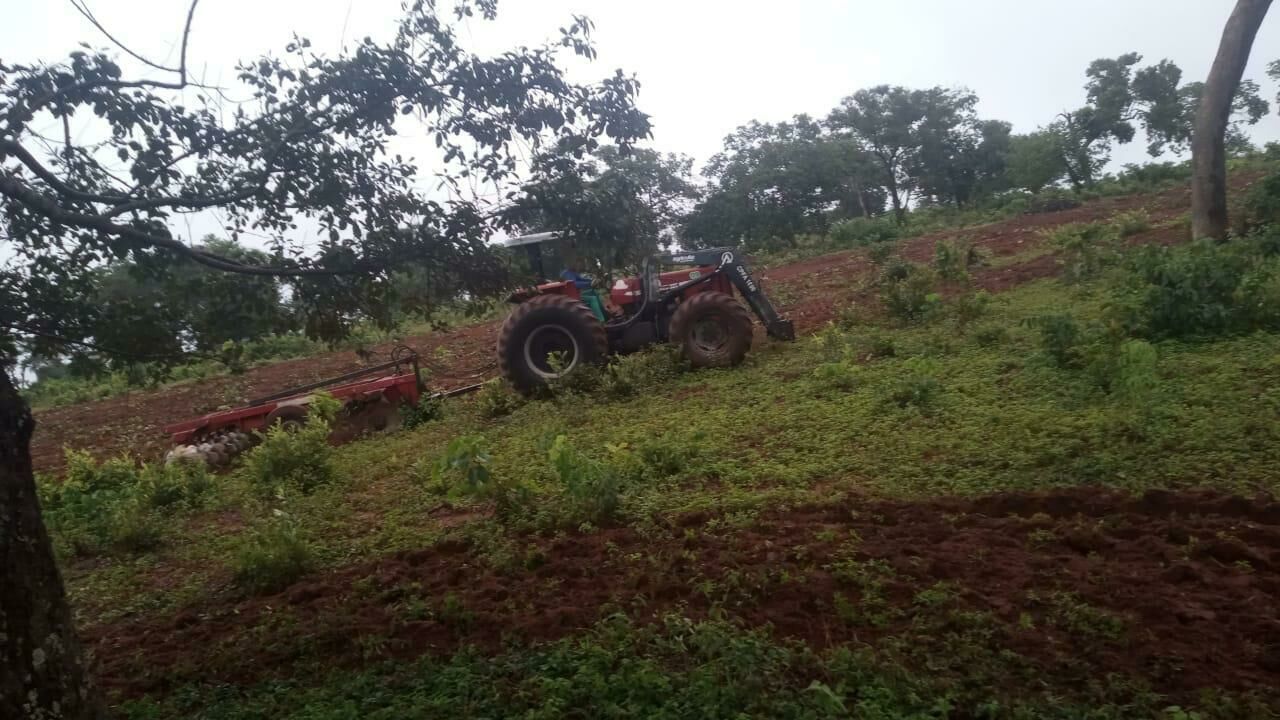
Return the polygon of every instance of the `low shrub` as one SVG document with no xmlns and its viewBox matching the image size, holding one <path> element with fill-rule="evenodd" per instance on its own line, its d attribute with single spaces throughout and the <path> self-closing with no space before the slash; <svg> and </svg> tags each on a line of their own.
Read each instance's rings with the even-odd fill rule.
<svg viewBox="0 0 1280 720">
<path fill-rule="evenodd" d="M 1126 238 L 1149 230 L 1152 226 L 1152 221 L 1149 213 L 1144 209 L 1138 209 L 1117 214 L 1110 219 L 1108 223 L 1114 232 L 1121 238 Z"/>
<path fill-rule="evenodd" d="M 277 509 L 271 517 L 254 528 L 240 541 L 233 554 L 233 579 L 236 584 L 250 593 L 261 594 L 278 591 L 290 585 L 315 568 L 315 556 L 310 544 L 306 542 L 295 519 L 283 511 Z"/>
<path fill-rule="evenodd" d="M 1025 214 L 1034 214 L 1058 212 L 1076 208 L 1081 205 L 1081 200 L 1069 191 L 1059 188 L 1047 188 L 1025 200 Z"/>
<path fill-rule="evenodd" d="M 1126 274 L 1114 283 L 1108 309 L 1111 319 L 1133 334 L 1155 338 L 1207 337 L 1227 333 L 1280 327 L 1280 312 L 1276 309 L 1280 294 L 1280 260 L 1271 247 L 1273 236 L 1263 235 L 1220 243 L 1207 239 L 1176 247 L 1144 247 L 1131 257 Z"/>
<path fill-rule="evenodd" d="M 687 470 L 695 464 L 701 453 L 701 446 L 704 436 L 699 433 L 689 435 L 672 432 L 667 432 L 656 438 L 647 439 L 636 444 L 635 453 L 642 466 L 642 478 L 649 480 L 663 479 L 677 475 Z"/>
<path fill-rule="evenodd" d="M 812 336 L 812 340 L 818 347 L 824 359 L 830 362 L 840 361 L 848 355 L 851 349 L 850 337 L 834 322 L 828 322 L 826 326 Z"/>
<path fill-rule="evenodd" d="M 814 369 L 813 376 L 822 386 L 832 389 L 843 391 L 851 390 L 857 386 L 859 379 L 859 370 L 857 365 L 849 359 L 820 363 Z"/>
<path fill-rule="evenodd" d="M 1280 172 L 1273 172 L 1251 186 L 1245 195 L 1241 210 L 1243 214 L 1245 230 L 1254 229 L 1263 226 L 1271 226 L 1280 229 Z"/>
<path fill-rule="evenodd" d="M 1113 226 L 1102 223 L 1074 223 L 1043 231 L 1042 235 L 1059 252 L 1059 262 L 1063 268 L 1062 278 L 1064 282 L 1077 283 L 1097 277 L 1105 267 L 1117 258 L 1119 235 Z"/>
<path fill-rule="evenodd" d="M 261 435 L 261 442 L 244 455 L 243 472 L 259 493 L 269 496 L 275 494 L 282 488 L 290 488 L 309 493 L 336 480 L 338 473 L 333 457 L 333 448 L 329 445 L 330 423 L 313 403 L 306 423 L 300 428 L 291 431 L 278 423 Z"/>
<path fill-rule="evenodd" d="M 546 447 L 547 457 L 563 488 L 564 508 L 569 515 L 569 519 L 576 522 L 596 524 L 613 521 L 621 508 L 622 474 L 616 464 L 599 462 L 578 451 L 565 435 L 557 435 Z"/>
<path fill-rule="evenodd" d="M 973 334 L 974 341 L 981 347 L 993 347 L 1007 342 L 1010 336 L 1008 329 L 1003 325 L 991 323 L 983 325 L 974 329 Z"/>
<path fill-rule="evenodd" d="M 402 427 L 406 429 L 413 429 L 423 425 L 444 418 L 444 403 L 440 398 L 424 394 L 416 405 L 407 403 L 401 404 L 400 411 Z"/>
<path fill-rule="evenodd" d="M 913 409 L 923 414 L 928 414 L 933 408 L 943 388 L 936 377 L 937 364 L 933 359 L 922 357 L 914 357 L 906 360 L 903 364 L 903 371 L 889 386 L 888 401 L 903 409 Z"/>
<path fill-rule="evenodd" d="M 1110 375 L 1108 386 L 1109 391 L 1124 402 L 1135 406 L 1148 404 L 1159 385 L 1158 368 L 1158 352 L 1154 346 L 1142 340 L 1127 340 L 1119 345 L 1114 355 L 1114 361 L 1109 363 Z"/>
<path fill-rule="evenodd" d="M 946 240 L 935 243 L 934 261 L 933 266 L 938 276 L 943 280 L 952 282 L 968 280 L 970 268 L 981 262 L 981 257 L 977 248 L 970 242 L 959 239 Z"/>
<path fill-rule="evenodd" d="M 63 554 L 92 555 L 108 551 L 143 552 L 162 544 L 168 518 L 174 514 L 202 507 L 214 488 L 212 478 L 202 464 L 187 463 L 138 465 L 128 458 L 120 457 L 97 463 L 88 453 L 68 450 L 66 475 L 62 482 L 45 482 L 40 485 L 42 509 L 58 550 Z"/>
<path fill-rule="evenodd" d="M 484 497 L 492 491 L 492 477 L 489 468 L 492 457 L 487 448 L 485 438 L 477 435 L 464 435 L 451 440 L 444 453 L 436 461 L 432 467 L 431 480 L 434 489 L 443 493 L 455 492 L 467 496 Z"/>
<path fill-rule="evenodd" d="M 880 279 L 880 299 L 889 315 L 908 323 L 920 322 L 928 318 L 941 302 L 941 296 L 935 291 L 935 276 L 929 269 L 910 263 L 895 263 L 887 266 Z"/>
<path fill-rule="evenodd" d="M 531 496 L 527 487 L 517 480 L 492 473 L 490 469 L 492 458 L 484 437 L 477 435 L 464 435 L 451 440 L 444 453 L 431 464 L 428 489 L 434 493 L 452 496 L 473 498 L 494 503 L 500 518 L 508 519 L 514 517 L 528 502 Z"/>
<path fill-rule="evenodd" d="M 890 333 L 876 331 L 872 331 L 858 338 L 855 344 L 858 357 L 868 360 L 893 357 L 897 355 L 898 349 L 894 336 Z"/>
<path fill-rule="evenodd" d="M 1051 314 L 1037 317 L 1025 321 L 1028 326 L 1038 329 L 1041 351 L 1055 366 L 1063 368 L 1080 368 L 1084 361 L 1084 354 L 1081 347 L 1083 339 L 1083 334 L 1080 327 L 1071 315 L 1063 314 Z"/>
<path fill-rule="evenodd" d="M 989 309 L 991 299 L 990 294 L 983 290 L 975 292 L 970 292 L 957 296 L 950 304 L 951 315 L 959 327 L 964 328 L 986 315 Z"/>
<path fill-rule="evenodd" d="M 501 378 L 495 378 L 485 383 L 476 396 L 476 402 L 480 413 L 484 418 L 495 419 L 509 415 L 526 403 L 525 398 L 514 391 Z"/>
<path fill-rule="evenodd" d="M 876 265 L 883 265 L 889 261 L 892 256 L 896 253 L 897 249 L 893 244 L 886 243 L 872 245 L 868 251 L 868 257 L 871 262 Z"/>
<path fill-rule="evenodd" d="M 888 242 L 897 239 L 899 233 L 899 229 L 892 219 L 887 217 L 856 217 L 837 222 L 831 226 L 829 233 L 831 239 L 837 246 L 846 247 L 859 247 Z"/>
<path fill-rule="evenodd" d="M 641 389 L 663 385 L 689 369 L 688 362 L 678 348 L 669 344 L 652 347 L 640 352 L 614 357 L 605 368 L 599 382 L 599 389 L 607 398 L 622 399 L 633 396 Z"/>
</svg>

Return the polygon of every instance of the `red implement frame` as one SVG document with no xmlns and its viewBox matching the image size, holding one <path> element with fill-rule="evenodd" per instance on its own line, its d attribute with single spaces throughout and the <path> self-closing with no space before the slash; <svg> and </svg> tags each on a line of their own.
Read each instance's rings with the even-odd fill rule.
<svg viewBox="0 0 1280 720">
<path fill-rule="evenodd" d="M 166 426 L 164 430 L 175 445 L 186 444 L 196 438 L 224 430 L 238 430 L 242 432 L 260 431 L 266 429 L 268 416 L 279 406 L 305 405 L 313 391 L 323 389 L 345 404 L 384 399 L 396 407 L 402 402 L 417 405 L 425 389 L 419 377 L 418 355 L 407 348 L 397 348 L 391 361 L 256 399 L 243 407 L 211 413 L 198 418 Z M 357 379 L 389 369 L 390 374 L 371 379 Z"/>
</svg>

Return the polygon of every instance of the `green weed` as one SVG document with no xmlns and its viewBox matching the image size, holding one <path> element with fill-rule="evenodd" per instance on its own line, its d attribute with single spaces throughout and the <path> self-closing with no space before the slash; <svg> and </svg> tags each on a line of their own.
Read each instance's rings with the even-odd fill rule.
<svg viewBox="0 0 1280 720">
<path fill-rule="evenodd" d="M 613 464 L 600 462 L 586 456 L 576 449 L 566 436 L 558 435 L 546 446 L 546 454 L 562 486 L 570 518 L 578 522 L 597 523 L 613 521 L 621 507 L 622 475 Z"/>
<path fill-rule="evenodd" d="M 935 244 L 933 267 L 939 278 L 945 281 L 952 282 L 968 280 L 970 269 L 981 263 L 981 256 L 977 248 L 970 242 L 958 238 L 946 241 L 940 241 Z"/>
<path fill-rule="evenodd" d="M 441 399 L 424 394 L 416 405 L 408 404 L 402 404 L 400 410 L 402 427 L 411 430 L 427 423 L 442 419 L 444 415 L 444 404 Z"/>
<path fill-rule="evenodd" d="M 262 522 L 245 536 L 236 547 L 232 558 L 233 576 L 236 584 L 247 591 L 258 594 L 273 592 L 283 589 L 311 571 L 315 565 L 315 557 L 311 546 L 303 539 L 296 518 L 280 510 L 275 510 L 270 518 Z"/>
<path fill-rule="evenodd" d="M 909 263 L 889 264 L 882 273 L 880 281 L 880 299 L 889 315 L 905 322 L 912 323 L 924 321 L 941 303 L 941 298 L 935 290 L 935 276 L 931 270 Z"/>
<path fill-rule="evenodd" d="M 213 480 L 202 463 L 138 464 L 127 458 L 114 458 L 98 464 L 87 453 L 68 450 L 66 454 L 67 471 L 63 481 L 40 483 L 41 501 L 45 521 L 53 532 L 56 545 L 62 554 L 93 555 L 112 550 L 134 553 L 150 550 L 162 544 L 170 517 L 204 507 L 214 490 Z"/>
<path fill-rule="evenodd" d="M 879 218 L 857 217 L 841 221 L 833 224 L 829 232 L 831 240 L 839 247 L 857 247 L 885 243 L 897 239 L 900 230 L 891 218 L 883 217 Z"/>
<path fill-rule="evenodd" d="M 1063 225 L 1043 232 L 1043 237 L 1059 252 L 1059 261 L 1062 266 L 1062 281 L 1069 283 L 1077 283 L 1098 277 L 1104 268 L 1118 258 L 1118 245 L 1119 235 L 1114 227 L 1103 223 L 1096 222 Z"/>
<path fill-rule="evenodd" d="M 270 428 L 261 436 L 261 442 L 244 455 L 243 472 L 261 496 L 268 497 L 277 493 L 282 488 L 295 489 L 308 493 L 334 482 L 339 476 L 333 457 L 334 452 L 328 441 L 331 426 L 324 416 L 326 411 L 312 406 L 308 421 L 301 427 L 293 431 L 280 423 Z"/>
<path fill-rule="evenodd" d="M 495 419 L 509 415 L 525 403 L 525 399 L 515 392 L 501 379 L 494 379 L 485 383 L 476 396 L 476 403 L 483 418 Z"/>
</svg>

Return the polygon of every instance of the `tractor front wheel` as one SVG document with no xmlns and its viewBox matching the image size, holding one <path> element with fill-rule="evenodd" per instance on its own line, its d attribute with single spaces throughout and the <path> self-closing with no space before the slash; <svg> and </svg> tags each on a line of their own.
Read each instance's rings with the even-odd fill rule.
<svg viewBox="0 0 1280 720">
<path fill-rule="evenodd" d="M 697 368 L 736 366 L 742 362 L 750 348 L 752 340 L 752 321 L 746 309 L 731 296 L 716 291 L 706 291 L 693 296 L 679 305 L 671 320 L 670 331 L 671 341 L 679 346 L 692 365 Z"/>
<path fill-rule="evenodd" d="M 539 295 L 519 305 L 506 320 L 498 337 L 497 350 L 501 372 L 517 391 L 528 394 L 552 381 L 562 378 L 585 364 L 597 364 L 604 360 L 608 351 L 607 336 L 603 325 L 584 304 L 564 295 Z"/>
</svg>

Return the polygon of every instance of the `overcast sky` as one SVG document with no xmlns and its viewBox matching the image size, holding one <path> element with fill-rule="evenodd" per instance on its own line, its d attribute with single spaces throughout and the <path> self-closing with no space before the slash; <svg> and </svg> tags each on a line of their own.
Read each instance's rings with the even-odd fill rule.
<svg viewBox="0 0 1280 720">
<path fill-rule="evenodd" d="M 588 81 L 621 68 L 642 80 L 641 107 L 654 117 L 656 149 L 691 154 L 700 164 L 719 149 L 723 136 L 749 120 L 779 121 L 801 112 L 821 116 L 854 90 L 877 84 L 968 86 L 981 97 L 980 113 L 1012 122 L 1016 131 L 1029 131 L 1083 102 L 1084 69 L 1091 60 L 1137 50 L 1149 60 L 1172 58 L 1192 81 L 1205 78 L 1233 0 L 760 0 L 501 0 L 496 24 L 474 19 L 461 36 L 474 47 L 492 51 L 551 38 L 574 12 L 594 19 L 599 60 L 573 69 L 575 80 Z M 318 50 L 336 51 L 344 40 L 389 36 L 400 13 L 400 0 L 204 0 L 198 8 L 190 53 L 192 66 L 207 82 L 232 84 L 235 60 L 281 50 L 293 31 L 310 38 Z M 80 41 L 103 42 L 66 0 L 3 0 L 5 22 L 0 25 L 0 57 L 10 62 L 63 58 Z M 186 0 L 85 0 L 101 21 L 129 44 L 155 57 L 174 59 Z M 1271 17 L 1261 30 L 1247 76 L 1262 82 L 1266 97 L 1274 103 L 1277 87 L 1263 76 L 1264 63 L 1280 57 L 1280 18 Z M 1252 131 L 1258 141 L 1280 140 L 1280 115 L 1273 113 Z M 1146 157 L 1140 141 L 1115 152 L 1117 162 L 1143 161 Z"/>
</svg>

